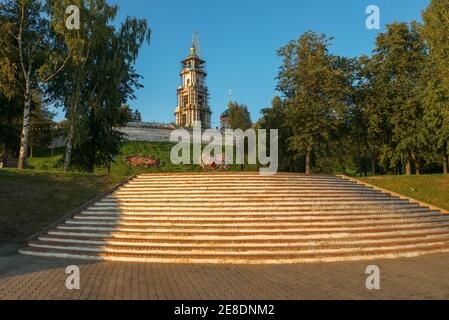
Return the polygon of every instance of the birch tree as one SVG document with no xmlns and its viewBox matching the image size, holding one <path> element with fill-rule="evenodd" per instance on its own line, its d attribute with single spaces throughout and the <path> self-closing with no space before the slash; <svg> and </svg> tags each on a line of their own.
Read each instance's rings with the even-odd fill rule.
<svg viewBox="0 0 449 320">
<path fill-rule="evenodd" d="M 17 81 L 19 90 L 23 96 L 23 123 L 21 137 L 18 169 L 24 169 L 26 165 L 31 122 L 31 108 L 33 96 L 38 93 L 41 94 L 44 90 L 43 85 L 52 79 L 64 66 L 68 58 L 63 59 L 61 56 L 52 54 L 53 51 L 49 20 L 45 14 L 45 4 L 39 0 L 6 0 L 0 8 L 0 15 L 2 20 L 5 25 L 7 36 L 13 38 L 9 48 L 12 52 L 12 54 L 18 57 L 18 68 L 19 72 Z"/>
</svg>

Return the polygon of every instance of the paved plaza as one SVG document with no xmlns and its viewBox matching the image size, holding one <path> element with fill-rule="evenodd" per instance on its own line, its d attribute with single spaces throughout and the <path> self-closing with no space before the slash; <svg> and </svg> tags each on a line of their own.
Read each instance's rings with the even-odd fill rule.
<svg viewBox="0 0 449 320">
<path fill-rule="evenodd" d="M 176 300 L 207 299 L 241 299 L 245 300 L 260 299 L 449 299 L 449 254 L 436 255 L 405 259 L 361 262 L 247 266 L 233 265 L 195 265 L 95 262 L 43 258 L 17 255 L 11 249 L 0 257 L 0 299 L 136 299 L 157 300 L 172 299 Z M 371 291 L 367 290 L 365 284 L 367 276 L 365 272 L 367 266 L 372 264 L 379 265 L 381 272 L 381 290 Z M 81 274 L 81 290 L 69 291 L 65 286 L 66 276 L 65 269 L 69 265 L 79 265 Z"/>
</svg>

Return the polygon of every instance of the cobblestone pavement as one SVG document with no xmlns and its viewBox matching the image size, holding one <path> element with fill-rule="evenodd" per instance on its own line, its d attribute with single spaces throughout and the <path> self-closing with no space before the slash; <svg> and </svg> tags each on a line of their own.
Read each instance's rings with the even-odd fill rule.
<svg viewBox="0 0 449 320">
<path fill-rule="evenodd" d="M 153 300 L 162 299 L 186 300 L 197 299 L 240 299 L 244 300 L 259 299 L 425 299 L 449 299 L 449 254 L 397 260 L 388 260 L 364 262 L 254 266 L 218 265 L 191 265 L 96 262 L 51 259 L 22 256 L 14 253 L 0 256 L 0 299 L 149 299 Z M 381 272 L 381 291 L 368 291 L 365 286 L 366 276 L 365 272 L 367 265 L 379 265 Z M 69 265 L 79 265 L 81 273 L 81 289 L 76 291 L 68 291 L 65 286 L 66 277 L 65 268 Z"/>
</svg>

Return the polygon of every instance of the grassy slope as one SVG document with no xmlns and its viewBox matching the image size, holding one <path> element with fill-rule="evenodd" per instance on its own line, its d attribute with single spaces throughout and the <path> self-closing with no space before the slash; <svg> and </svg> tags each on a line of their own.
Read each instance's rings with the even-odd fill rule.
<svg viewBox="0 0 449 320">
<path fill-rule="evenodd" d="M 116 162 L 112 164 L 111 173 L 115 176 L 126 177 L 134 174 L 145 173 L 172 172 L 189 172 L 202 171 L 199 165 L 175 165 L 170 162 L 170 153 L 174 144 L 166 142 L 127 142 L 122 148 L 120 154 L 116 157 Z M 51 152 L 47 150 L 41 151 L 36 151 L 34 157 L 29 162 L 31 166 L 38 170 L 50 170 L 61 171 L 62 161 L 64 150 L 63 148 L 55 149 L 52 158 Z M 161 164 L 158 168 L 134 168 L 127 165 L 126 158 L 129 156 L 151 156 L 160 160 Z M 256 165 L 244 165 L 244 171 L 254 171 L 258 169 Z M 241 171 L 240 165 L 230 166 L 229 171 Z M 98 168 L 95 173 L 106 174 L 107 170 L 103 168 Z"/>
<path fill-rule="evenodd" d="M 362 180 L 374 185 L 408 196 L 412 198 L 432 204 L 441 208 L 449 210 L 449 175 L 423 175 L 421 176 L 388 176 L 364 178 Z"/>
<path fill-rule="evenodd" d="M 36 232 L 41 230 L 62 216 L 119 182 L 118 177 L 108 176 L 90 175 L 70 173 L 71 174 L 58 173 L 25 171 L 21 173 L 15 170 L 0 170 L 0 245 L 20 242 Z"/>
</svg>

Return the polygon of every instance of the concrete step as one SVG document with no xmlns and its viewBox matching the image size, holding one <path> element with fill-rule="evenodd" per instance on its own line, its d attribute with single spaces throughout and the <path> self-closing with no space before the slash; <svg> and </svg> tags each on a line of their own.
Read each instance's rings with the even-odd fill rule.
<svg viewBox="0 0 449 320">
<path fill-rule="evenodd" d="M 397 223 L 393 224 L 395 225 L 378 223 L 374 224 L 346 224 L 342 227 L 341 224 L 329 224 L 295 225 L 291 224 L 279 226 L 249 226 L 245 228 L 236 226 L 218 226 L 205 228 L 201 226 L 159 226 L 131 225 L 121 224 L 113 226 L 103 225 L 62 224 L 57 226 L 57 229 L 62 230 L 76 231 L 125 232 L 153 233 L 199 235 L 217 234 L 217 235 L 229 233 L 239 235 L 246 234 L 250 235 L 267 234 L 301 234 L 321 232 L 331 233 L 370 232 L 394 230 L 415 230 L 431 228 L 449 228 L 449 223 L 447 220 L 442 222 L 429 221 Z"/>
<path fill-rule="evenodd" d="M 355 182 L 348 180 L 342 179 L 335 177 L 317 179 L 314 177 L 300 177 L 296 178 L 288 177 L 272 176 L 268 176 L 236 177 L 212 177 L 200 177 L 178 178 L 153 178 L 137 177 L 127 182 L 129 183 L 144 182 L 153 183 L 157 183 L 186 182 L 190 183 L 217 182 L 229 182 L 242 181 L 243 183 L 248 182 L 274 183 L 281 182 L 296 182 L 329 183 L 350 183 L 354 184 Z"/>
<path fill-rule="evenodd" d="M 261 194 L 216 194 L 198 193 L 194 195 L 185 193 L 183 194 L 159 195 L 156 194 L 152 195 L 142 195 L 112 196 L 107 196 L 100 201 L 138 201 L 145 202 L 149 200 L 161 200 L 165 199 L 170 200 L 183 200 L 188 196 L 190 201 L 213 201 L 217 199 L 240 201 L 245 200 L 294 200 L 298 199 L 311 200 L 321 199 L 331 201 L 337 201 L 346 199 L 350 200 L 359 199 L 400 199 L 399 197 L 395 197 L 382 193 L 345 193 L 339 194 L 335 192 L 329 192 L 325 194 L 320 194 L 310 193 L 306 194 L 302 193 L 294 194 L 289 193 L 269 195 Z"/>
<path fill-rule="evenodd" d="M 437 239 L 449 237 L 446 230 L 433 230 L 425 232 L 419 231 L 397 234 L 371 234 L 361 235 L 353 237 L 349 236 L 344 238 L 328 238 L 324 239 L 320 238 L 299 239 L 293 238 L 278 238 L 270 239 L 266 238 L 224 239 L 191 239 L 187 238 L 173 239 L 156 238 L 152 239 L 146 239 L 127 237 L 122 237 L 119 235 L 111 235 L 104 237 L 84 235 L 76 235 L 48 234 L 39 237 L 39 240 L 66 243 L 102 245 L 143 246 L 184 247 L 240 247 L 244 246 L 255 247 L 286 247 L 295 246 L 334 245 L 353 246 L 364 245 L 368 246 L 387 243 L 397 243 L 437 238 Z"/>
<path fill-rule="evenodd" d="M 262 196 L 258 197 L 214 197 L 197 196 L 188 198 L 190 203 L 205 203 L 221 201 L 222 202 L 244 202 L 248 201 L 259 202 L 292 201 L 296 202 L 300 201 L 343 202 L 347 201 L 351 202 L 356 201 L 373 201 L 377 200 L 382 201 L 389 201 L 398 200 L 401 198 L 377 196 L 373 197 L 358 197 L 352 196 L 347 198 L 343 196 L 339 197 L 301 197 L 303 196 L 295 197 L 266 197 Z M 121 198 L 114 197 L 101 199 L 98 203 L 124 204 L 143 203 L 143 204 L 151 202 L 179 202 L 186 201 L 186 197 L 168 197 L 164 198 L 163 196 L 150 196 L 145 198 L 137 197 L 119 197 Z"/>
<path fill-rule="evenodd" d="M 131 185 L 126 185 L 118 189 L 118 192 L 125 191 L 130 191 L 134 192 L 154 190 L 155 191 L 187 191 L 192 190 L 215 191 L 229 190 L 236 191 L 245 191 L 257 189 L 262 190 L 266 192 L 283 190 L 286 191 L 298 191 L 311 190 L 318 191 L 322 190 L 326 191 L 339 190 L 355 191 L 362 190 L 368 190 L 364 187 L 353 185 L 310 185 L 284 184 L 274 185 L 276 184 L 262 185 L 256 183 L 252 185 L 246 184 L 230 184 L 226 185 L 222 184 L 212 184 L 198 185 L 184 184 L 186 185 L 178 184 L 172 184 L 168 186 L 159 186 L 153 185 L 149 186 Z"/>
<path fill-rule="evenodd" d="M 19 252 L 25 254 L 52 257 L 81 259 L 165 263 L 235 263 L 258 264 L 346 261 L 404 257 L 449 252 L 449 216 L 414 203 L 341 178 L 330 176 L 307 176 L 292 174 L 280 174 L 272 176 L 261 176 L 256 173 L 183 174 L 140 175 L 114 192 L 39 237 Z"/>
<path fill-rule="evenodd" d="M 100 207 L 129 208 L 139 207 L 170 206 L 174 207 L 183 206 L 183 207 L 188 206 L 193 208 L 198 207 L 219 207 L 228 206 L 237 207 L 242 205 L 255 207 L 260 206 L 273 206 L 320 205 L 350 205 L 357 204 L 361 205 L 386 204 L 410 204 L 410 202 L 396 198 L 381 198 L 379 199 L 338 199 L 334 200 L 320 199 L 314 200 L 308 199 L 260 200 L 256 201 L 252 199 L 235 201 L 237 200 L 211 200 L 207 201 L 199 199 L 184 199 L 174 200 L 166 199 L 165 201 L 153 199 L 150 203 L 146 201 L 101 201 L 94 204 L 93 207 Z"/>
<path fill-rule="evenodd" d="M 164 206 L 130 207 L 121 206 L 121 207 L 101 207 L 92 206 L 85 210 L 89 212 L 125 214 L 128 213 L 140 213 L 144 214 L 157 213 L 161 214 L 164 213 L 219 213 L 224 215 L 228 214 L 235 214 L 249 212 L 264 212 L 269 213 L 276 212 L 294 212 L 298 213 L 307 212 L 335 212 L 333 213 L 361 211 L 369 213 L 370 212 L 395 211 L 393 212 L 416 211 L 426 211 L 430 208 L 419 208 L 415 205 L 411 204 L 385 204 L 377 206 L 357 204 L 352 205 L 346 204 L 327 204 L 305 205 L 294 205 L 260 206 L 243 206 L 245 205 L 231 207 L 215 206 L 206 207 L 200 206 L 196 207 L 192 206 L 187 207 L 183 206 L 170 205 Z"/>
<path fill-rule="evenodd" d="M 332 245 L 327 244 L 308 246 L 301 245 L 297 246 L 273 246 L 266 248 L 258 246 L 232 247 L 203 247 L 199 248 L 195 246 L 173 247 L 149 246 L 133 246 L 113 245 L 109 244 L 105 245 L 100 245 L 68 243 L 58 243 L 51 241 L 47 241 L 39 240 L 30 242 L 29 246 L 35 248 L 42 248 L 77 251 L 122 253 L 182 255 L 236 255 L 240 254 L 249 256 L 252 255 L 276 255 L 280 254 L 285 255 L 318 254 L 331 254 L 347 252 L 359 253 L 366 252 L 370 252 L 374 250 L 403 249 L 415 249 L 419 247 L 423 248 L 436 245 L 449 245 L 449 237 L 442 238 L 422 239 L 413 241 L 403 242 L 379 243 L 375 245 L 362 245 L 352 244 L 348 246 L 337 244 Z"/>
<path fill-rule="evenodd" d="M 344 180 L 338 177 L 331 175 L 316 175 L 310 176 L 299 174 L 287 174 L 279 173 L 269 176 L 265 176 L 261 175 L 257 172 L 253 172 L 247 173 L 243 172 L 213 173 L 193 173 L 189 173 L 165 174 L 141 174 L 135 177 L 138 179 L 150 179 L 155 180 L 166 179 L 170 180 L 185 179 L 212 179 L 216 180 L 225 178 L 226 179 L 265 179 L 269 178 L 276 179 L 282 178 L 295 179 L 303 179 L 324 180 Z"/>
<path fill-rule="evenodd" d="M 177 223 L 189 223 L 193 224 L 202 223 L 255 223 L 260 222 L 265 223 L 288 222 L 334 222 L 379 221 L 389 221 L 393 223 L 399 220 L 409 220 L 414 219 L 418 220 L 437 219 L 447 219 L 449 216 L 436 212 L 423 213 L 399 214 L 394 213 L 382 214 L 358 214 L 346 215 L 342 214 L 338 215 L 312 215 L 308 214 L 300 215 L 296 214 L 278 215 L 256 215 L 224 217 L 215 215 L 210 216 L 204 215 L 195 216 L 195 215 L 180 216 L 152 215 L 86 215 L 78 214 L 73 216 L 73 220 L 92 221 L 121 221 L 125 222 L 130 221 L 145 221 L 157 223 L 164 223 L 168 222 Z"/>
<path fill-rule="evenodd" d="M 112 226 L 116 227 L 123 226 L 150 227 L 189 228 L 193 226 L 197 228 L 242 228 L 246 227 L 269 228 L 290 228 L 308 226 L 323 226 L 336 227 L 341 226 L 341 221 L 300 221 L 275 221 L 271 220 L 263 221 L 246 221 L 242 222 L 233 220 L 229 221 L 214 221 L 210 222 L 190 221 L 190 223 L 183 221 L 174 221 L 164 222 L 158 221 L 122 220 L 118 219 L 106 221 L 103 220 L 81 219 L 66 220 L 66 224 L 72 225 L 93 226 Z M 343 220 L 346 226 L 362 226 L 364 227 L 390 225 L 393 223 L 396 225 L 430 223 L 445 222 L 449 223 L 449 216 L 443 217 L 423 219 L 417 219 L 407 218 L 399 219 L 365 220 L 353 221 Z"/>
<path fill-rule="evenodd" d="M 315 228 L 279 229 L 241 229 L 234 231 L 218 229 L 217 231 L 209 229 L 203 230 L 193 230 L 185 229 L 176 231 L 171 229 L 141 229 L 133 227 L 123 227 L 119 229 L 103 227 L 58 226 L 57 229 L 48 232 L 53 235 L 100 237 L 118 236 L 121 237 L 149 239 L 179 239 L 188 238 L 193 240 L 232 239 L 238 240 L 267 238 L 268 239 L 319 239 L 342 238 L 353 236 L 364 236 L 370 234 L 385 235 L 395 233 L 399 233 L 406 234 L 410 232 L 444 231 L 449 232 L 449 224 L 429 224 L 427 225 L 397 226 L 370 228 L 341 228 L 337 229 L 313 227 Z"/>
<path fill-rule="evenodd" d="M 198 182 L 194 183 L 188 182 L 187 183 L 181 182 L 176 183 L 170 182 L 164 183 L 130 182 L 123 186 L 122 189 L 136 189 L 141 188 L 162 189 L 175 187 L 182 188 L 187 188 L 191 189 L 215 187 L 222 187 L 247 188 L 284 187 L 307 188 L 311 187 L 330 188 L 359 188 L 362 186 L 352 183 L 327 182 L 325 183 L 301 182 L 300 183 L 292 181 L 286 182 L 267 183 L 253 182 L 243 182 L 236 181 L 232 182 Z"/>
<path fill-rule="evenodd" d="M 282 191 L 283 190 L 273 189 L 269 191 L 260 189 L 247 190 L 243 193 L 239 191 L 223 190 L 216 191 L 212 190 L 202 191 L 193 189 L 186 191 L 185 189 L 177 191 L 151 190 L 147 189 L 143 191 L 117 191 L 108 197 L 115 198 L 118 196 L 145 198 L 151 197 L 157 195 L 171 197 L 186 197 L 194 195 L 197 196 L 205 196 L 209 195 L 212 197 L 223 196 L 227 196 L 231 197 L 236 196 L 254 197 L 269 196 L 285 196 L 289 197 L 304 196 L 344 196 L 383 195 L 381 192 L 370 189 L 362 189 L 354 191 L 352 190 L 327 190 L 323 191 L 309 190 L 302 190 L 297 192 L 290 189 Z"/>
<path fill-rule="evenodd" d="M 95 260 L 160 263 L 193 263 L 216 264 L 278 264 L 322 262 L 353 261 L 407 257 L 412 257 L 420 255 L 442 253 L 449 252 L 449 243 L 443 243 L 430 246 L 416 246 L 415 248 L 385 249 L 376 249 L 364 252 L 356 251 L 347 252 L 319 253 L 307 253 L 286 255 L 282 254 L 256 255 L 246 256 L 241 253 L 223 256 L 224 255 L 193 255 L 189 254 L 181 255 L 170 255 L 166 253 L 161 254 L 115 253 L 104 253 L 86 252 L 71 250 L 63 250 L 28 247 L 19 251 L 23 254 L 50 257 Z"/>
<path fill-rule="evenodd" d="M 276 214 L 280 215 L 295 215 L 312 214 L 316 216 L 331 215 L 337 216 L 351 214 L 389 214 L 422 213 L 429 212 L 430 209 L 410 206 L 399 208 L 376 207 L 360 208 L 341 208 L 337 209 L 320 207 L 296 209 L 283 208 L 282 210 L 276 208 L 262 209 L 248 209 L 242 210 L 241 208 L 237 209 L 230 208 L 222 209 L 198 209 L 194 210 L 187 208 L 183 210 L 179 209 L 149 210 L 118 210 L 114 209 L 108 210 L 83 210 L 80 214 L 87 215 L 113 215 L 117 216 L 126 215 L 142 215 L 146 216 L 155 215 L 164 215 L 168 217 L 173 216 L 189 216 L 193 215 L 198 216 L 213 216 L 242 217 L 255 215 L 264 216 L 271 216 Z"/>
</svg>

